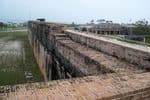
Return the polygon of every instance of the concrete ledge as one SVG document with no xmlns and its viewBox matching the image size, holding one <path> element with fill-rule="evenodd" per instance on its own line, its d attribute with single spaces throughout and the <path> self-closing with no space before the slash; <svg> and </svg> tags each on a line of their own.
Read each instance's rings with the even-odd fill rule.
<svg viewBox="0 0 150 100">
<path fill-rule="evenodd" d="M 139 65 L 137 66 L 145 69 L 150 70 L 150 47 L 148 47 L 140 45 L 132 44 L 119 41 L 107 38 L 95 36 L 90 34 L 75 32 L 77 31 L 68 30 L 64 31 L 71 37 L 71 39 L 82 44 L 84 44 L 88 45 L 88 46 L 98 50 L 106 53 L 110 55 L 112 55 L 119 58 L 124 59 L 129 62 L 134 64 Z"/>
</svg>

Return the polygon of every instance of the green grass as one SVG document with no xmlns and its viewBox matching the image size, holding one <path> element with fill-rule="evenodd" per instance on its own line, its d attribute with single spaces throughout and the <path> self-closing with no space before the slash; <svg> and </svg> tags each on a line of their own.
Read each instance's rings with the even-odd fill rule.
<svg viewBox="0 0 150 100">
<path fill-rule="evenodd" d="M 138 41 L 127 39 L 123 37 L 117 36 L 109 36 L 109 38 L 115 39 L 119 41 L 126 42 L 131 44 L 135 44 L 140 45 L 150 46 L 150 39 L 149 41 L 150 37 L 147 37 L 146 42 L 146 43 Z"/>
<path fill-rule="evenodd" d="M 150 37 L 146 37 L 145 40 L 145 42 L 150 44 Z"/>
<path fill-rule="evenodd" d="M 8 31 L 19 30 L 23 30 L 28 28 L 24 27 L 11 27 L 9 28 L 0 28 L 0 32 L 3 31 Z"/>
<path fill-rule="evenodd" d="M 24 42 L 24 47 L 26 48 L 24 48 L 26 52 L 25 53 L 25 57 L 28 59 L 25 59 L 26 65 L 27 67 L 28 65 L 29 69 L 32 73 L 35 78 L 33 79 L 37 82 L 38 81 L 44 81 L 44 79 L 37 64 L 33 54 L 33 52 L 29 44 L 29 42 L 26 38 L 25 40 L 27 42 Z"/>
<path fill-rule="evenodd" d="M 116 39 L 123 42 L 131 43 L 132 44 L 143 45 L 150 46 L 150 44 L 142 42 L 132 40 L 126 39 Z"/>
<path fill-rule="evenodd" d="M 4 40 L 4 44 L 6 41 L 6 43 L 12 41 L 20 41 L 21 44 L 23 48 L 24 52 L 24 56 L 25 60 L 23 62 L 23 56 L 16 57 L 8 54 L 9 55 L 4 56 L 0 56 L 0 60 L 1 62 L 3 58 L 5 59 L 3 63 L 0 64 L 0 85 L 12 85 L 17 84 L 26 83 L 27 81 L 24 74 L 25 70 L 31 72 L 33 76 L 34 82 L 44 81 L 43 75 L 42 75 L 40 70 L 36 62 L 31 48 L 29 44 L 27 36 L 27 32 L 8 32 L 4 33 L 0 33 L 0 41 L 3 38 L 7 38 Z M 0 47 L 0 53 L 1 51 L 2 47 L 1 49 Z"/>
<path fill-rule="evenodd" d="M 0 85 L 12 85 L 20 83 L 25 83 L 25 81 L 26 83 L 25 78 L 22 71 L 17 71 L 15 72 L 0 72 L 0 78 L 1 82 L 0 80 Z"/>
</svg>

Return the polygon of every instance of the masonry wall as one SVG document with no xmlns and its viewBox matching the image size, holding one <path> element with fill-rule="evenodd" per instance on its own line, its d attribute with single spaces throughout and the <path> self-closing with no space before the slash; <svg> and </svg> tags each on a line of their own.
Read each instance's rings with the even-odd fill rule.
<svg viewBox="0 0 150 100">
<path fill-rule="evenodd" d="M 89 36 L 82 34 L 77 34 L 74 32 L 68 30 L 68 31 L 65 32 L 75 41 L 79 42 L 79 43 L 88 45 L 88 46 L 98 50 L 106 53 L 113 56 L 117 57 L 121 59 L 123 59 L 131 63 L 135 64 L 139 67 L 149 70 L 150 70 L 150 52 L 145 52 L 141 50 L 136 49 L 124 46 L 107 41 L 106 41 L 99 39 L 93 38 Z"/>
<path fill-rule="evenodd" d="M 51 23 L 50 25 L 46 23 L 30 22 L 29 25 L 29 33 L 28 37 L 30 42 L 30 44 L 33 49 L 34 55 L 39 66 L 44 76 L 45 80 L 62 79 L 72 77 L 78 77 L 92 74 L 97 72 L 97 70 L 93 71 L 89 73 L 90 68 L 84 68 L 88 66 L 86 64 L 84 61 L 84 56 L 82 56 L 78 53 L 66 46 L 58 40 L 56 39 L 60 37 L 56 35 L 59 34 L 66 35 L 60 32 L 61 29 L 58 29 L 58 32 L 56 28 L 60 27 L 58 26 L 60 25 L 53 26 Z M 79 67 L 83 65 L 83 69 L 82 67 Z M 97 67 L 97 65 L 95 65 L 93 66 Z M 56 30 L 54 30 L 54 26 L 55 28 Z"/>
<path fill-rule="evenodd" d="M 60 53 L 59 54 L 64 56 L 64 59 L 68 60 L 71 65 L 72 63 L 73 67 L 74 65 L 76 69 L 82 73 L 82 76 L 93 75 L 98 75 L 104 73 L 108 73 L 113 72 L 109 69 L 107 69 L 103 67 L 97 62 L 96 62 L 87 56 L 84 55 L 79 52 L 68 46 L 66 45 L 68 44 L 64 44 L 59 41 L 57 41 L 56 47 L 58 51 L 56 51 Z M 73 43 L 72 45 L 74 45 Z"/>
<path fill-rule="evenodd" d="M 52 50 L 52 44 L 47 44 L 49 43 L 53 43 L 49 40 L 48 39 L 49 30 L 48 26 L 50 27 L 48 24 L 47 27 L 45 23 L 31 22 L 29 22 L 29 26 L 28 24 L 29 29 L 28 36 L 30 43 L 30 44 L 33 49 L 34 55 L 38 65 L 39 65 L 39 67 L 44 77 L 45 81 L 53 79 L 52 73 L 53 74 L 55 73 L 53 72 L 52 72 L 53 66 L 57 65 L 56 64 L 55 62 L 57 61 L 55 58 L 54 56 L 53 58 L 52 52 L 48 51 L 51 50 Z M 57 72 L 57 74 L 56 77 L 58 74 Z M 55 59 L 55 61 L 53 60 Z"/>
<path fill-rule="evenodd" d="M 0 87 L 0 98 L 7 100 L 5 99 L 15 100 L 16 98 L 20 100 L 24 99 L 29 100 L 45 99 L 50 100 L 54 98 L 54 100 L 68 100 L 77 99 L 96 100 L 150 100 L 150 73 L 148 72 L 149 73 L 137 74 L 122 76 L 123 75 L 116 76 L 116 74 L 103 75 L 97 76 L 90 76 L 82 78 L 71 79 L 67 80 L 62 80 L 52 81 L 44 83 L 36 83 L 19 85 L 11 86 Z"/>
<path fill-rule="evenodd" d="M 39 67 L 44 77 L 45 81 L 46 81 L 50 78 L 51 80 L 51 73 L 50 75 L 51 71 L 52 70 L 50 70 L 52 66 L 52 58 L 50 54 L 48 54 L 47 50 L 44 49 L 44 47 L 39 41 L 35 35 L 30 32 L 28 34 L 28 39 L 29 37 L 30 44 L 33 50 L 34 55 L 37 62 L 40 67 Z"/>
<path fill-rule="evenodd" d="M 54 75 L 58 77 L 53 79 L 66 78 L 65 74 L 69 74 L 69 76 L 79 77 L 77 76 L 93 75 L 101 73 L 112 72 L 108 69 L 105 69 L 101 70 L 102 66 L 95 62 L 90 58 L 82 54 L 78 51 L 74 50 L 75 49 L 68 46 L 67 47 L 67 43 L 60 42 L 67 39 L 71 39 L 82 44 L 93 48 L 106 53 L 110 55 L 112 55 L 118 58 L 127 60 L 127 61 L 137 65 L 137 67 L 145 68 L 145 69 L 149 70 L 150 68 L 150 53 L 141 51 L 137 49 L 129 48 L 128 47 L 112 43 L 112 42 L 101 40 L 102 39 L 93 38 L 89 36 L 81 34 L 77 34 L 73 32 L 69 32 L 67 31 L 64 33 L 59 31 L 62 29 L 57 29 L 59 25 L 57 26 L 58 25 L 53 26 L 52 24 L 43 23 L 31 22 L 31 23 L 29 27 L 29 37 L 30 43 L 33 49 L 35 57 L 46 80 L 51 79 L 52 79 L 51 75 Z M 72 73 L 72 75 L 71 75 L 68 73 Z M 74 72 L 71 71 L 74 70 Z M 63 72 L 66 71 L 68 72 Z"/>
</svg>

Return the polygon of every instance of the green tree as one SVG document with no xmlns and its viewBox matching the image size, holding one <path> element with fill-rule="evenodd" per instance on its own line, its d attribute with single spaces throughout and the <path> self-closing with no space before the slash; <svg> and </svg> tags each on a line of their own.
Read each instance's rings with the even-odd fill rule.
<svg viewBox="0 0 150 100">
<path fill-rule="evenodd" d="M 106 20 L 104 19 L 99 19 L 96 21 L 100 24 L 101 23 L 106 23 Z"/>
<path fill-rule="evenodd" d="M 4 23 L 2 22 L 0 22 L 0 28 L 2 29 L 4 27 Z"/>
<path fill-rule="evenodd" d="M 133 34 L 138 35 L 150 35 L 150 27 L 149 26 L 145 26 L 139 25 L 132 28 L 132 30 Z"/>
<path fill-rule="evenodd" d="M 140 26 L 138 25 L 143 26 L 147 26 L 148 25 L 148 21 L 145 19 L 141 19 L 143 20 L 140 20 L 136 22 L 135 21 L 135 25 L 137 25 Z"/>
<path fill-rule="evenodd" d="M 94 24 L 94 20 L 93 19 L 89 22 L 92 24 Z"/>
</svg>

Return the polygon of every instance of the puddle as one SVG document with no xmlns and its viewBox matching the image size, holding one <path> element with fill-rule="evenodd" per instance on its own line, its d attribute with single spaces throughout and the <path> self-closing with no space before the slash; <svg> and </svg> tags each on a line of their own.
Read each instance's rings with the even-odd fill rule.
<svg viewBox="0 0 150 100">
<path fill-rule="evenodd" d="M 0 49 L 1 47 L 0 51 L 0 55 L 4 55 L 2 54 L 9 55 L 7 54 L 14 55 L 21 55 L 21 47 L 22 49 L 21 44 L 19 41 L 11 41 L 4 43 L 5 42 L 2 43 L 1 41 Z"/>
</svg>

